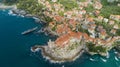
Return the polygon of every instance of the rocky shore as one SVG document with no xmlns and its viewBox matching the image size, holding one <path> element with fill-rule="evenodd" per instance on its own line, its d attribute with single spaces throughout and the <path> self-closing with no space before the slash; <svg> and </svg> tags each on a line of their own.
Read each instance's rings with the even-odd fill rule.
<svg viewBox="0 0 120 67">
<path fill-rule="evenodd" d="M 13 5 L 9 6 L 5 5 L 2 3 L 0 3 L 0 9 L 3 9 L 1 10 L 6 9 L 16 9 L 17 8 L 16 5 Z"/>
<path fill-rule="evenodd" d="M 83 52 L 84 54 L 84 50 L 85 51 L 83 47 L 84 45 L 82 43 L 79 45 L 82 45 L 75 48 L 77 49 L 69 50 L 68 51 L 68 46 L 64 48 L 59 48 L 57 47 L 53 44 L 54 42 L 49 41 L 49 45 L 48 46 L 44 46 L 36 45 L 31 48 L 31 51 L 34 52 L 41 50 L 43 57 L 53 63 L 57 63 L 70 62 L 75 60 L 81 56 L 82 54 Z"/>
<path fill-rule="evenodd" d="M 57 32 L 56 34 L 53 30 L 52 32 L 51 29 L 47 27 L 46 26 L 47 22 L 41 20 L 37 15 L 33 15 L 24 10 L 18 9 L 16 5 L 8 5 L 10 6 L 5 5 L 2 3 L 0 3 L 0 9 L 10 9 L 10 13 L 16 15 L 24 17 L 33 18 L 34 19 L 36 23 L 38 23 L 42 24 L 44 28 L 40 29 L 37 33 L 39 34 L 40 33 L 45 33 L 45 35 L 57 36 Z"/>
<path fill-rule="evenodd" d="M 46 25 L 47 23 L 41 20 L 41 19 L 34 15 L 28 13 L 24 10 L 20 10 L 20 9 L 15 8 L 11 10 L 12 14 L 14 14 L 25 17 L 33 18 L 37 24 L 38 23 L 39 23 L 43 25 L 43 29 L 42 27 L 40 30 L 39 29 L 37 33 L 45 33 L 45 35 L 49 35 L 56 36 L 58 34 L 52 31 L 51 30 L 50 28 L 46 27 Z"/>
<path fill-rule="evenodd" d="M 85 51 L 92 55 L 99 54 L 103 56 L 107 56 L 107 52 L 119 44 L 120 36 L 119 31 L 120 33 L 120 15 L 115 15 L 120 13 L 115 12 L 117 13 L 115 14 L 111 14 L 105 13 L 105 5 L 99 0 L 92 0 L 94 1 L 88 0 L 81 1 L 77 0 L 78 1 L 72 0 L 30 0 L 22 1 L 22 0 L 17 4 L 18 10 L 17 8 L 12 10 L 13 13 L 19 15 L 21 15 L 27 17 L 32 17 L 34 18 L 36 22 L 41 23 L 42 20 L 44 24 L 43 23 L 44 27 L 36 33 L 46 32 L 44 33 L 47 35 L 51 34 L 59 37 L 54 41 L 49 41 L 47 46 L 33 46 L 31 49 L 32 52 L 35 52 L 41 49 L 42 53 L 43 56 L 51 61 L 58 62 L 73 61 Z M 109 7 L 109 8 L 114 9 L 114 8 Z M 117 9 L 116 9 L 114 10 L 119 10 Z M 32 2 L 32 7 L 31 5 Z"/>
<path fill-rule="evenodd" d="M 26 12 L 25 10 L 21 10 L 16 8 L 17 9 L 13 9 L 11 10 L 13 14 L 14 14 L 26 17 L 31 17 L 29 18 L 33 17 L 31 18 L 35 19 L 36 22 L 40 22 L 42 21 L 38 18 L 36 17 L 38 16 L 35 16 Z"/>
</svg>

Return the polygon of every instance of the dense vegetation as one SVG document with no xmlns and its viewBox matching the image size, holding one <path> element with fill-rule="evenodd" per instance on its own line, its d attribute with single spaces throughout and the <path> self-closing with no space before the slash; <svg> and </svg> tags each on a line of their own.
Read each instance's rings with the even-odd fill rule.
<svg viewBox="0 0 120 67">
<path fill-rule="evenodd" d="M 86 6 L 85 9 L 87 12 L 92 12 L 94 10 L 93 6 L 89 4 L 87 8 Z"/>
<path fill-rule="evenodd" d="M 106 48 L 102 46 L 97 46 L 94 44 L 90 42 L 85 44 L 87 45 L 87 47 L 90 52 L 98 52 L 99 53 L 104 52 L 105 53 L 106 52 Z"/>
<path fill-rule="evenodd" d="M 116 35 L 120 36 L 120 29 L 118 29 L 116 33 Z"/>
<path fill-rule="evenodd" d="M 120 3 L 120 0 L 118 2 L 114 1 L 116 2 L 109 2 L 106 0 L 102 0 L 101 2 L 103 6 L 103 8 L 101 10 L 102 16 L 107 17 L 105 18 L 109 18 L 110 14 L 120 15 L 120 7 L 116 5 L 119 3 Z"/>
<path fill-rule="evenodd" d="M 7 5 L 10 5 L 15 4 L 19 1 L 17 0 L 2 0 L 3 3 Z"/>
<path fill-rule="evenodd" d="M 120 15 L 120 8 L 119 10 L 120 7 L 119 6 L 111 5 L 112 6 L 108 5 L 110 6 L 104 6 L 101 11 L 102 15 L 105 17 L 109 18 L 110 14 L 119 15 Z"/>
<path fill-rule="evenodd" d="M 78 5 L 76 1 L 77 0 L 59 0 L 59 3 L 63 5 L 63 7 L 64 5 L 66 10 L 70 10 L 74 8 L 78 7 Z M 71 6 L 71 4 L 72 4 L 72 5 Z"/>
<path fill-rule="evenodd" d="M 100 22 L 96 21 L 96 25 L 98 25 L 103 26 L 103 27 L 106 31 L 106 33 L 110 36 L 114 36 L 109 32 L 113 29 L 113 25 L 110 25 L 105 22 Z"/>
<path fill-rule="evenodd" d="M 77 4 L 76 0 L 58 0 L 57 4 L 58 3 L 59 3 L 63 5 L 66 11 L 69 10 L 73 9 L 74 8 L 78 8 L 78 4 Z M 49 1 L 52 5 L 53 2 L 50 0 L 46 0 Z M 81 0 L 84 1 L 86 0 Z"/>
<path fill-rule="evenodd" d="M 19 3 L 17 5 L 18 9 L 20 9 L 24 10 L 28 13 L 38 17 L 42 19 L 44 21 L 48 21 L 48 22 L 52 20 L 52 19 L 46 16 L 41 12 L 45 11 L 42 9 L 44 6 L 38 3 L 37 0 L 19 0 Z"/>
</svg>

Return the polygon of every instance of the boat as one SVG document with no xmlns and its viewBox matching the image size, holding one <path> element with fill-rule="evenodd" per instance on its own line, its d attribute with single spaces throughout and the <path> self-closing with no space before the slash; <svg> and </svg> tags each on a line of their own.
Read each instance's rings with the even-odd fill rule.
<svg viewBox="0 0 120 67">
<path fill-rule="evenodd" d="M 21 33 L 23 35 L 28 34 L 36 30 L 38 27 L 33 27 L 35 28 L 29 29 Z"/>
</svg>

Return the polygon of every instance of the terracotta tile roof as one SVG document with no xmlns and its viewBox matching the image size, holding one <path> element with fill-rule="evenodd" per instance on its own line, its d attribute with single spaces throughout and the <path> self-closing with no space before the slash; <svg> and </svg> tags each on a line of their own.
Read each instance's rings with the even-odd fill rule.
<svg viewBox="0 0 120 67">
<path fill-rule="evenodd" d="M 69 24 L 73 26 L 74 27 L 76 27 L 77 22 L 73 19 L 70 19 L 69 22 Z"/>
<path fill-rule="evenodd" d="M 49 27 L 52 28 L 55 26 L 55 22 L 49 22 Z"/>
<path fill-rule="evenodd" d="M 87 7 L 88 6 L 88 2 L 82 2 L 84 7 Z"/>
<path fill-rule="evenodd" d="M 116 19 L 120 20 L 120 15 L 110 15 L 110 19 Z"/>
<path fill-rule="evenodd" d="M 94 24 L 90 24 L 91 27 L 96 27 L 98 25 Z"/>
<path fill-rule="evenodd" d="M 83 14 L 87 13 L 86 12 L 86 10 L 82 10 Z"/>
<path fill-rule="evenodd" d="M 63 17 L 59 16 L 55 16 L 54 19 L 55 20 L 59 22 L 61 22 L 63 19 Z"/>
<path fill-rule="evenodd" d="M 55 22 L 49 22 L 49 25 L 55 25 Z"/>
<path fill-rule="evenodd" d="M 86 21 L 93 22 L 94 22 L 94 19 L 91 17 L 90 17 L 86 19 L 88 20 Z"/>
<path fill-rule="evenodd" d="M 103 16 L 98 16 L 98 19 L 102 21 L 103 20 Z"/>
<path fill-rule="evenodd" d="M 69 31 L 68 34 L 63 35 L 58 38 L 57 39 L 55 42 L 56 45 L 62 47 L 68 44 L 64 44 L 70 41 L 68 40 L 73 37 L 74 38 L 78 38 L 79 39 L 81 35 L 82 37 L 82 33 L 80 32 L 76 33 L 76 32 Z M 86 35 L 85 33 L 84 35 Z"/>
<path fill-rule="evenodd" d="M 110 32 L 110 33 L 115 34 L 117 30 L 116 29 L 112 29 Z"/>
<path fill-rule="evenodd" d="M 59 24 L 61 25 L 57 25 L 57 28 L 56 32 L 60 35 L 64 33 L 65 35 L 68 31 L 72 31 L 71 30 L 68 26 L 68 24 Z"/>
<path fill-rule="evenodd" d="M 101 13 L 100 12 L 99 10 L 95 10 L 94 14 L 95 12 L 95 16 L 96 14 L 97 16 Z"/>
<path fill-rule="evenodd" d="M 57 30 L 56 30 L 58 34 L 60 34 L 64 31 L 63 28 L 63 24 L 59 25 L 57 25 Z"/>
<path fill-rule="evenodd" d="M 113 28 L 118 29 L 119 29 L 119 27 L 116 23 L 113 27 Z"/>
<path fill-rule="evenodd" d="M 58 28 L 57 31 L 58 34 L 62 34 L 63 32 L 63 28 Z"/>
<path fill-rule="evenodd" d="M 95 9 L 101 9 L 102 8 L 102 4 L 100 2 L 96 1 L 94 5 L 93 5 Z"/>
<path fill-rule="evenodd" d="M 94 42 L 95 39 L 91 37 L 89 37 L 89 41 L 92 42 Z"/>
<path fill-rule="evenodd" d="M 83 6 L 78 7 L 82 10 L 83 8 Z"/>
<path fill-rule="evenodd" d="M 64 34 L 66 35 L 61 36 L 58 38 L 57 39 L 55 42 L 56 45 L 59 46 L 63 46 L 64 41 L 65 42 L 69 42 L 68 41 L 70 38 L 68 34 Z"/>
<path fill-rule="evenodd" d="M 111 25 L 113 25 L 115 22 L 116 21 L 110 20 L 109 23 Z"/>
<path fill-rule="evenodd" d="M 102 45 L 106 45 L 106 41 L 105 40 L 101 40 Z"/>
<path fill-rule="evenodd" d="M 103 29 L 103 26 L 98 26 L 99 29 Z"/>
<path fill-rule="evenodd" d="M 100 34 L 105 36 L 106 34 L 106 30 L 104 29 L 100 29 Z"/>
<path fill-rule="evenodd" d="M 91 28 L 87 28 L 89 29 L 87 30 L 94 31 L 94 28 L 90 27 Z"/>
<path fill-rule="evenodd" d="M 84 16 L 81 14 L 76 15 L 80 18 L 82 18 Z"/>
<path fill-rule="evenodd" d="M 88 34 L 86 33 L 84 33 L 82 34 L 85 39 L 88 40 L 89 38 Z"/>
</svg>

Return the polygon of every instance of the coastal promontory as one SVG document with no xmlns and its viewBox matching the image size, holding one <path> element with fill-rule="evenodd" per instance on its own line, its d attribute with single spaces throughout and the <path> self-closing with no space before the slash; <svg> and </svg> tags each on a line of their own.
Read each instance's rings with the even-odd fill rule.
<svg viewBox="0 0 120 67">
<path fill-rule="evenodd" d="M 15 3 L 18 9 L 13 9 L 13 12 L 18 14 L 21 10 L 22 12 L 20 13 L 26 16 L 30 15 L 28 16 L 39 18 L 42 23 L 45 23 L 44 30 L 51 35 L 56 36 L 57 36 L 56 40 L 53 41 L 49 40 L 50 41 L 46 44 L 48 45 L 36 45 L 30 48 L 34 53 L 40 49 L 42 54 L 45 58 L 51 60 L 49 61 L 60 62 L 73 61 L 82 55 L 82 53 L 86 52 L 92 55 L 97 54 L 104 56 L 107 56 L 107 52 L 113 48 L 117 46 L 119 46 L 120 42 L 120 1 L 116 0 L 72 0 L 20 0 L 16 2 Z"/>
</svg>

